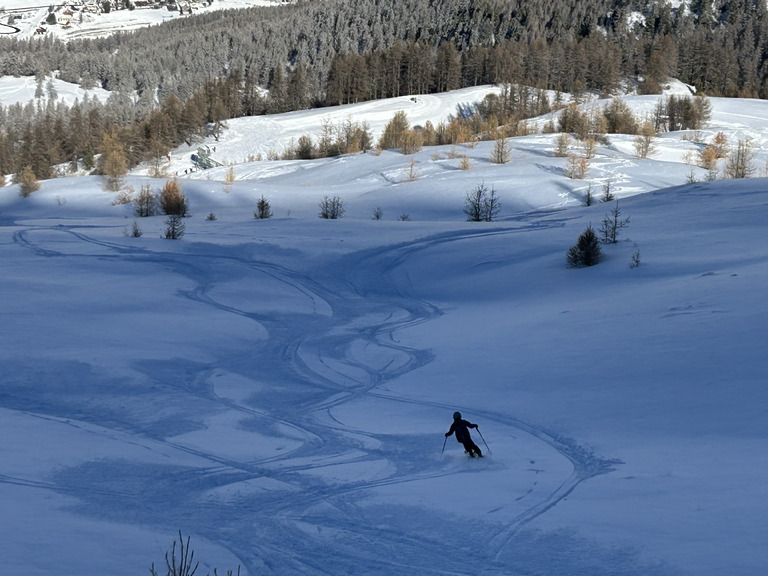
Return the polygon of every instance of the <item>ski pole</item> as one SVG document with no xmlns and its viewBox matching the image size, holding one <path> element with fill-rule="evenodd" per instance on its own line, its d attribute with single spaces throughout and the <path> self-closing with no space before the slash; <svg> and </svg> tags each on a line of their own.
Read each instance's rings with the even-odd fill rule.
<svg viewBox="0 0 768 576">
<path fill-rule="evenodd" d="M 441 456 L 444 452 L 444 450 L 447 440 L 447 435 L 444 439 L 444 442 L 443 447 L 441 451 Z"/>
<path fill-rule="evenodd" d="M 490 449 L 487 444 L 482 434 L 479 429 L 479 427 L 476 428 L 476 429 L 482 440 L 487 450 L 489 455 L 491 455 L 492 454 Z"/>
</svg>

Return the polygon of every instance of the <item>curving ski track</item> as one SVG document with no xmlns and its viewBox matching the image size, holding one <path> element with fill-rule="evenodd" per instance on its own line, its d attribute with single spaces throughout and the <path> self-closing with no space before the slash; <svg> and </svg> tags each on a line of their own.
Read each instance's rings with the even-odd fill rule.
<svg viewBox="0 0 768 576">
<path fill-rule="evenodd" d="M 393 279 L 398 269 L 418 252 L 484 235 L 511 234 L 544 224 L 535 219 L 481 232 L 453 232 L 343 256 L 341 270 L 355 270 L 347 277 L 334 276 L 332 265 L 302 270 L 220 253 L 208 255 L 165 254 L 92 238 L 81 226 L 31 227 L 16 231 L 13 241 L 41 257 L 118 259 L 135 265 L 167 267 L 196 285 L 180 295 L 197 304 L 246 318 L 264 327 L 270 336 L 248 353 L 220 359 L 233 372 L 246 372 L 255 368 L 281 383 L 281 400 L 257 406 L 252 402 L 229 398 L 218 393 L 211 379 L 219 365 L 193 365 L 187 378 L 170 378 L 157 363 L 139 369 L 155 379 L 157 391 L 199 403 L 207 412 L 231 410 L 256 423 L 259 429 L 289 429 L 298 446 L 254 461 L 228 457 L 149 432 L 127 418 L 118 428 L 203 459 L 211 464 L 203 468 L 149 466 L 129 462 L 95 461 L 58 472 L 50 482 L 0 476 L 0 482 L 18 483 L 77 496 L 82 503 L 79 512 L 121 522 L 158 525 L 173 532 L 183 526 L 232 551 L 250 574 L 478 574 L 466 561 L 468 547 L 485 574 L 537 574 L 520 559 L 511 567 L 509 557 L 537 540 L 521 529 L 556 505 L 583 482 L 611 470 L 616 461 L 602 459 L 575 443 L 501 412 L 478 413 L 483 422 L 494 422 L 536 438 L 571 463 L 573 471 L 558 487 L 546 495 L 524 496 L 528 506 L 508 523 L 475 523 L 469 545 L 450 528 L 455 520 L 439 513 L 409 514 L 402 510 L 360 505 L 365 494 L 376 488 L 467 472 L 466 467 L 431 461 L 430 445 L 410 461 L 400 461 L 398 448 L 361 430 L 350 430 L 331 416 L 332 408 L 365 396 L 447 410 L 450 406 L 395 397 L 378 390 L 381 384 L 431 362 L 431 352 L 405 346 L 393 336 L 399 330 L 440 316 L 440 309 L 411 295 L 408 285 Z M 214 287 L 234 266 L 245 278 L 268 277 L 310 301 L 313 314 L 265 314 L 241 309 L 216 297 Z M 336 462 L 385 468 L 380 477 L 341 482 L 321 482 L 310 474 Z M 218 489 L 268 481 L 287 489 L 244 490 L 222 500 L 210 497 Z M 372 365 L 352 349 L 363 346 L 391 352 L 391 359 L 384 366 Z M 36 241 L 36 232 L 65 234 L 77 247 L 76 253 L 58 251 L 58 243 Z M 637 574 L 628 558 L 623 574 Z M 75 415 L 56 414 L 69 422 Z"/>
</svg>

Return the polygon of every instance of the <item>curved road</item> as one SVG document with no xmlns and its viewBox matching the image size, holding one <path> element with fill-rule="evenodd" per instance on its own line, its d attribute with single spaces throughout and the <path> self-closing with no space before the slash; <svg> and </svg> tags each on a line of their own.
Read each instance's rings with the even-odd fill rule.
<svg viewBox="0 0 768 576">
<path fill-rule="evenodd" d="M 9 35 L 18 33 L 21 31 L 18 27 L 11 25 L 0 23 L 0 35 Z M 6 30 L 10 28 L 10 31 Z"/>
</svg>

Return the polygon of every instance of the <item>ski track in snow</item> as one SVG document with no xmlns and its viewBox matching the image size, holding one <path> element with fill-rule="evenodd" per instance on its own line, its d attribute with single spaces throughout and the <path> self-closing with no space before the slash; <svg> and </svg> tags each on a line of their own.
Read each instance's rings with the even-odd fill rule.
<svg viewBox="0 0 768 576">
<path fill-rule="evenodd" d="M 363 397 L 450 411 L 449 405 L 394 396 L 380 390 L 380 385 L 431 361 L 431 352 L 398 343 L 396 331 L 439 317 L 440 309 L 411 295 L 408 284 L 396 278 L 398 270 L 416 253 L 483 235 L 515 233 L 518 229 L 560 224 L 529 215 L 506 226 L 480 232 L 454 232 L 339 257 L 354 260 L 352 277 L 334 277 L 332 266 L 303 270 L 219 253 L 211 255 L 168 254 L 95 239 L 86 228 L 74 225 L 18 225 L 13 241 L 43 258 L 100 258 L 168 268 L 196 285 L 179 295 L 190 302 L 249 319 L 265 328 L 270 336 L 246 354 L 235 353 L 214 365 L 165 366 L 155 363 L 143 369 L 156 386 L 208 413 L 232 413 L 274 436 L 289 434 L 294 444 L 270 455 L 249 459 L 223 455 L 181 437 L 166 438 L 124 423 L 118 432 L 137 436 L 137 443 L 152 450 L 159 445 L 197 457 L 211 464 L 201 468 L 96 460 L 57 472 L 51 482 L 0 475 L 0 482 L 53 490 L 80 498 L 79 512 L 87 515 L 114 514 L 111 520 L 163 526 L 172 531 L 193 522 L 195 531 L 235 553 L 250 574 L 341 574 L 365 564 L 369 573 L 478 574 L 472 565 L 483 565 L 483 574 L 513 574 L 508 561 L 518 547 L 530 544 L 532 535 L 521 536 L 521 529 L 569 495 L 581 483 L 613 469 L 617 461 L 600 458 L 576 443 L 501 412 L 480 412 L 476 417 L 538 439 L 543 450 L 552 450 L 571 463 L 572 471 L 552 491 L 542 494 L 532 488 L 516 500 L 526 505 L 508 521 L 474 525 L 474 534 L 464 543 L 450 526 L 457 520 L 424 510 L 417 519 L 397 509 L 382 519 L 382 508 L 363 504 L 367 494 L 378 488 L 443 476 L 480 473 L 486 468 L 507 466 L 493 458 L 477 462 L 476 471 L 446 459 L 437 462 L 410 440 L 402 439 L 406 451 L 365 431 L 350 429 L 332 415 L 334 408 Z M 217 269 L 235 266 L 244 276 L 268 276 L 309 301 L 313 320 L 308 322 L 305 313 L 276 317 L 234 307 L 216 296 Z M 249 373 L 259 364 L 269 363 L 269 374 L 280 374 L 280 397 L 232 398 L 217 390 L 214 380 L 217 372 Z M 359 481 L 318 481 L 313 475 L 334 466 L 362 466 Z M 196 518 L 187 518 L 180 502 L 195 501 Z M 100 413 L 85 410 L 79 417 L 99 423 Z M 67 242 L 47 242 L 45 234 L 66 234 Z M 74 426 L 78 415 L 49 415 Z M 150 500 L 146 508 L 133 505 L 138 497 Z M 424 560 L 441 557 L 441 565 L 426 565 Z M 375 350 L 374 359 L 365 357 L 366 350 Z M 468 552 L 476 556 L 470 564 L 466 560 Z M 187 377 L 178 378 L 179 367 Z"/>
</svg>

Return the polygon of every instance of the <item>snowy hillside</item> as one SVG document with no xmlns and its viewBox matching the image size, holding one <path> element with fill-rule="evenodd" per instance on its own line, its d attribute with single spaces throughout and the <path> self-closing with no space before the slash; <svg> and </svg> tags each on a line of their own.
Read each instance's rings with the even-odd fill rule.
<svg viewBox="0 0 768 576">
<path fill-rule="evenodd" d="M 369 122 L 375 132 L 400 104 L 413 122 L 438 121 L 475 94 L 461 94 L 232 122 L 215 147 L 222 162 L 235 162 L 236 182 L 224 185 L 224 167 L 183 176 L 190 150 L 176 150 L 171 158 L 192 210 L 182 240 L 164 240 L 165 216 L 138 219 L 93 177 L 51 180 L 25 199 L 16 185 L 0 188 L 0 368 L 0 554 L 3 574 L 102 576 L 145 575 L 153 562 L 164 575 L 164 555 L 180 530 L 191 538 L 202 574 L 241 567 L 245 575 L 396 574 L 653 576 L 753 576 L 768 572 L 768 395 L 765 344 L 768 340 L 768 181 L 763 178 L 684 185 L 692 170 L 682 159 L 699 145 L 680 132 L 658 137 L 653 158 L 638 160 L 630 137 L 615 136 L 596 152 L 586 181 L 564 177 L 565 159 L 553 157 L 553 134 L 514 139 L 509 164 L 491 164 L 492 142 L 422 150 L 412 157 L 389 152 L 301 162 L 240 162 L 317 127 L 328 113 Z M 597 228 L 612 204 L 581 205 L 589 184 L 598 195 L 609 180 L 630 223 L 597 267 L 568 269 L 564 254 L 589 224 Z M 768 148 L 768 113 L 765 101 L 712 99 L 713 117 L 698 139 L 723 131 L 731 143 L 752 137 L 756 175 L 764 171 Z M 467 193 L 480 183 L 495 187 L 503 204 L 497 222 L 467 223 L 461 210 Z M 487 457 L 469 460 L 448 431 L 455 409 L 480 428 L 471 434 Z M 318 219 L 318 204 L 325 195 L 342 198 L 347 212 L 339 221 Z M 273 219 L 254 220 L 255 203 L 263 195 L 273 207 Z M 126 181 L 133 188 L 164 185 L 137 172 Z M 627 98 L 639 110 L 654 106 L 651 98 Z M 406 178 L 413 157 L 418 178 Z M 127 235 L 135 221 L 144 235 Z M 465 154 L 472 168 L 458 168 Z"/>
<path fill-rule="evenodd" d="M 90 99 L 95 98 L 102 102 L 107 102 L 111 92 L 98 87 L 85 91 L 81 86 L 61 80 L 53 76 L 49 76 L 39 82 L 34 76 L 20 77 L 0 76 L 0 105 L 7 107 L 18 104 L 25 105 L 31 102 L 38 102 L 43 105 L 47 104 L 49 100 L 71 106 L 77 101 L 82 102 L 86 97 Z"/>
<path fill-rule="evenodd" d="M 0 26 L 0 34 L 23 38 L 49 34 L 65 40 L 79 38 L 94 38 L 108 36 L 117 32 L 122 32 L 159 24 L 168 20 L 206 11 L 243 8 L 254 6 L 274 6 L 280 3 L 272 0 L 218 0 L 209 3 L 186 0 L 179 2 L 173 11 L 163 6 L 154 7 L 147 2 L 134 2 L 139 6 L 132 10 L 120 8 L 114 2 L 115 8 L 108 12 L 103 11 L 103 2 L 81 2 L 69 4 L 46 4 L 37 0 L 1 0 L 0 5 L 0 14 L 11 15 L 16 19 L 11 25 L 4 19 Z M 56 19 L 52 24 L 48 20 L 52 9 Z M 183 15 L 178 10 L 179 6 L 183 7 Z"/>
</svg>

